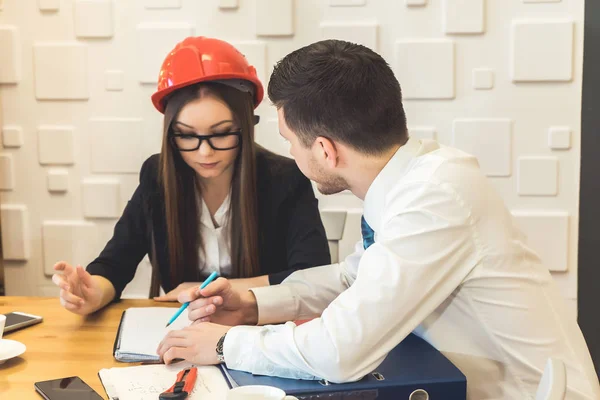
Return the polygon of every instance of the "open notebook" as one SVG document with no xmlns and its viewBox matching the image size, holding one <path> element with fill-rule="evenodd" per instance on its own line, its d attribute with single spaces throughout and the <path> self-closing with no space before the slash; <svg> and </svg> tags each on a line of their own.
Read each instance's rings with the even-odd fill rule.
<svg viewBox="0 0 600 400">
<path fill-rule="evenodd" d="M 160 394 L 170 388 L 176 380 L 178 372 L 193 365 L 185 362 L 168 365 L 163 364 L 155 365 L 147 365 L 131 367 L 119 367 L 99 370 L 99 377 L 110 400 L 156 400 Z M 199 366 L 197 379 L 193 391 L 187 400 L 222 400 L 226 398 L 229 387 L 220 369 L 213 366 Z"/>
<path fill-rule="evenodd" d="M 159 357 L 156 353 L 157 347 L 167 333 L 172 330 L 182 329 L 190 324 L 187 310 L 182 313 L 168 328 L 165 327 L 170 318 L 175 314 L 178 308 L 160 307 L 149 307 L 145 308 L 129 308 L 123 313 L 115 341 L 114 350 L 114 356 L 116 360 L 124 362 L 158 361 Z"/>
</svg>

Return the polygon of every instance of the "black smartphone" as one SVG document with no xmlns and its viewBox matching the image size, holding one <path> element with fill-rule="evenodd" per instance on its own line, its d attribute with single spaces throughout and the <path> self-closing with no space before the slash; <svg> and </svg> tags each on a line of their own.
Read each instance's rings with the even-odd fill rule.
<svg viewBox="0 0 600 400">
<path fill-rule="evenodd" d="M 103 398 L 79 377 L 75 376 L 70 377 L 44 381 L 34 383 L 35 390 L 46 400 L 103 400 Z"/>
<path fill-rule="evenodd" d="M 19 312 L 12 312 L 5 314 L 6 318 L 4 332 L 7 333 L 19 329 L 42 322 L 43 318 L 40 316 Z"/>
</svg>

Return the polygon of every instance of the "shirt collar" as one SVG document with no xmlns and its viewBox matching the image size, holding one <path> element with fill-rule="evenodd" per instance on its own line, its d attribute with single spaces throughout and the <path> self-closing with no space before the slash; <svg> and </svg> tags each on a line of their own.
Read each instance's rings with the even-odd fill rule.
<svg viewBox="0 0 600 400">
<path fill-rule="evenodd" d="M 215 213 L 214 218 L 219 227 L 223 227 L 227 220 L 229 212 L 230 204 L 230 200 L 231 190 L 226 197 L 221 205 Z M 201 215 L 200 220 L 202 224 L 211 229 L 217 229 L 214 224 L 211 217 L 207 206 L 203 198 L 201 196 Z"/>
<path fill-rule="evenodd" d="M 365 196 L 364 203 L 364 218 L 372 229 L 377 232 L 380 227 L 381 217 L 385 210 L 385 197 L 389 190 L 407 171 L 412 160 L 421 152 L 422 146 L 421 140 L 410 138 L 404 145 L 400 147 L 372 182 Z"/>
</svg>

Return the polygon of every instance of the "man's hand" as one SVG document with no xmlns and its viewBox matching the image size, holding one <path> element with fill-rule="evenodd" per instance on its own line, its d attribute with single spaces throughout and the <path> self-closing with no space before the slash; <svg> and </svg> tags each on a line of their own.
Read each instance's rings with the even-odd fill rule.
<svg viewBox="0 0 600 400">
<path fill-rule="evenodd" d="M 185 282 L 180 284 L 176 288 L 161 296 L 153 297 L 154 301 L 165 302 L 176 302 L 179 294 L 186 290 L 188 290 L 191 288 L 198 288 L 203 282 Z"/>
<path fill-rule="evenodd" d="M 214 365 L 219 363 L 216 352 L 216 347 L 219 340 L 232 327 L 208 323 L 192 325 L 183 329 L 169 332 L 161 342 L 157 350 L 157 353 L 165 364 L 169 364 L 175 359 L 182 359 L 195 364 L 202 365 Z"/>
<path fill-rule="evenodd" d="M 201 290 L 194 288 L 182 292 L 178 297 L 179 302 L 184 303 L 189 301 L 188 314 L 189 319 L 195 322 L 211 322 L 223 325 L 233 326 L 238 325 L 256 325 L 258 321 L 258 310 L 255 297 L 251 291 L 247 290 L 238 290 L 231 286 L 231 282 L 224 278 L 219 278 L 211 283 L 205 288 Z"/>
</svg>

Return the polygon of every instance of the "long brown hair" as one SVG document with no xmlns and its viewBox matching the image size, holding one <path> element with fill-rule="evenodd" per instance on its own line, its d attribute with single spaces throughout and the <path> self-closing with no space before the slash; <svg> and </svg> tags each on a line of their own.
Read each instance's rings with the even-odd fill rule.
<svg viewBox="0 0 600 400">
<path fill-rule="evenodd" d="M 253 100 L 250 94 L 225 85 L 211 82 L 206 82 L 178 89 L 167 99 L 164 117 L 164 128 L 160 162 L 159 177 L 164 197 L 170 266 L 170 280 L 173 287 L 180 283 L 200 280 L 203 263 L 199 258 L 199 246 L 203 249 L 203 242 L 200 234 L 199 221 L 201 210 L 198 206 L 201 193 L 194 170 L 186 164 L 178 150 L 172 146 L 169 137 L 172 125 L 181 110 L 185 105 L 201 96 L 201 89 L 207 90 L 224 101 L 230 109 L 242 133 L 239 151 L 234 163 L 229 217 L 225 227 L 229 232 L 232 269 L 232 278 L 245 278 L 259 275 L 258 254 L 258 229 Z"/>
</svg>

